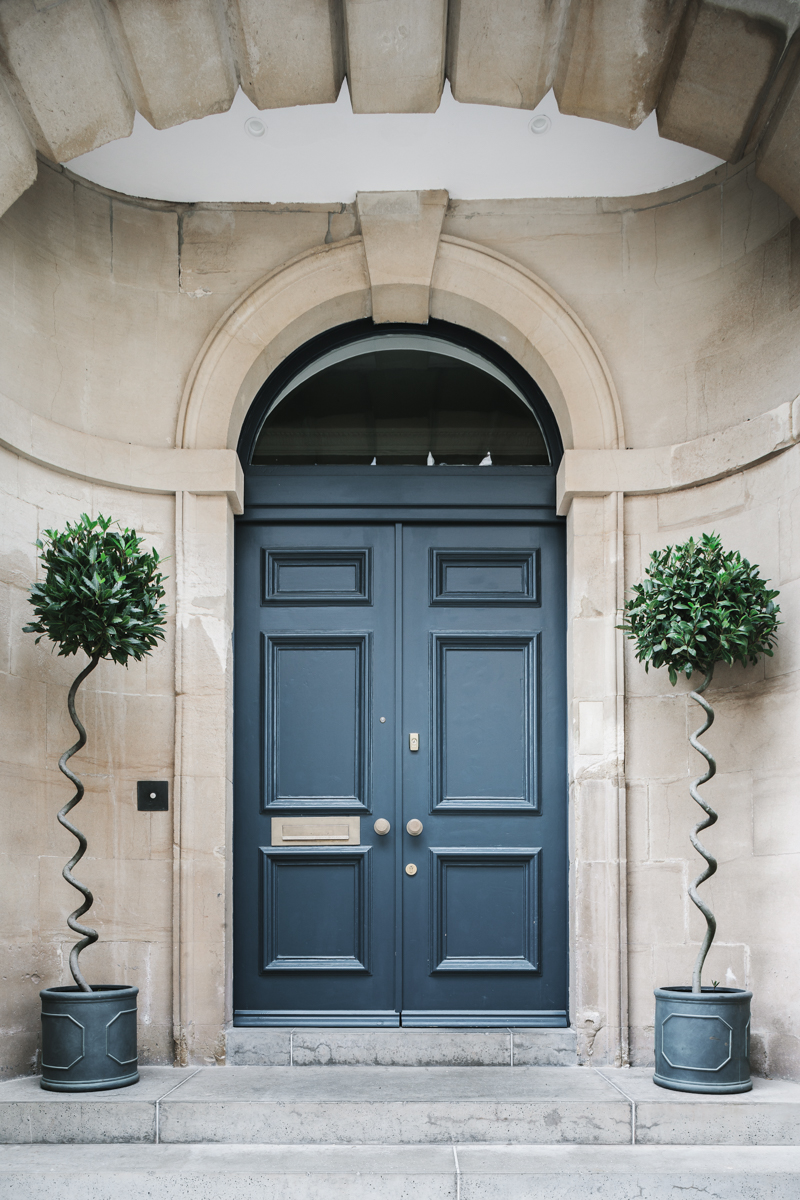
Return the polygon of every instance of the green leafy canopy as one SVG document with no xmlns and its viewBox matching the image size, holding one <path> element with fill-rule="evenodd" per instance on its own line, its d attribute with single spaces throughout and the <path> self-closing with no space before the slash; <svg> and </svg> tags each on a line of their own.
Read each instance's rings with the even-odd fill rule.
<svg viewBox="0 0 800 1200">
<path fill-rule="evenodd" d="M 138 661 L 150 653 L 164 636 L 166 606 L 160 603 L 165 593 L 157 550 L 141 551 L 142 539 L 130 528 L 111 530 L 112 518 L 100 515 L 92 520 L 84 513 L 74 525 L 68 523 L 63 531 L 47 530 L 37 544 L 45 571 L 44 581 L 34 584 L 28 597 L 37 619 L 24 626 L 24 632 L 38 633 L 37 644 L 44 635 L 57 645 L 59 655 L 70 656 L 82 650 L 92 658 L 107 658 L 125 666 L 129 658 Z"/>
<path fill-rule="evenodd" d="M 757 569 L 736 551 L 724 552 L 719 535 L 710 532 L 696 542 L 692 538 L 680 545 L 653 552 L 643 582 L 632 587 L 633 596 L 625 603 L 622 631 L 635 642 L 637 659 L 655 667 L 668 667 L 670 682 L 674 685 L 680 672 L 690 677 L 695 670 L 708 674 L 718 662 L 755 663 L 761 653 L 772 656 L 781 609 L 773 602 L 779 593 L 768 588 Z"/>
</svg>

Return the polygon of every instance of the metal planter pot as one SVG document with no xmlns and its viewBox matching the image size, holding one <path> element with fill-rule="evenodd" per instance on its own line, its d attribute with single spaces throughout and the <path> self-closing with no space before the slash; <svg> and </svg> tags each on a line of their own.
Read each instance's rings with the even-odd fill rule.
<svg viewBox="0 0 800 1200">
<path fill-rule="evenodd" d="M 749 1062 L 750 1010 L 751 991 L 736 989 L 703 987 L 701 994 L 694 994 L 688 986 L 656 988 L 655 1039 L 655 1065 L 654 1082 L 662 1087 L 689 1092 L 726 1094 L 749 1091 L 752 1087 Z"/>
<path fill-rule="evenodd" d="M 44 1089 L 69 1092 L 118 1088 L 138 1082 L 137 1024 L 136 1020 L 138 988 L 118 985 L 98 985 L 89 994 L 74 986 L 50 988 L 41 991 L 42 1009 L 42 1070 L 41 1085 Z"/>
</svg>

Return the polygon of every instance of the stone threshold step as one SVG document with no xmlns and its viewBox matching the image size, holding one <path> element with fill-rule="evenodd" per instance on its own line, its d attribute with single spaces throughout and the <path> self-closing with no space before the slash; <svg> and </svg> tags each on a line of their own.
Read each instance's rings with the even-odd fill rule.
<svg viewBox="0 0 800 1200">
<path fill-rule="evenodd" d="M 622 1070 L 569 1067 L 325 1067 L 295 1070 L 290 1067 L 143 1068 L 138 1085 L 113 1091 L 70 1094 L 43 1091 L 36 1076 L 0 1084 L 0 1143 L 172 1143 L 325 1144 L 480 1143 L 622 1145 L 635 1141 L 644 1145 L 800 1145 L 800 1083 L 756 1079 L 752 1093 L 720 1097 L 671 1092 L 655 1086 L 647 1069 Z"/>
<path fill-rule="evenodd" d="M 297 1028 L 233 1028 L 226 1033 L 226 1057 L 228 1065 L 298 1066 L 333 1065 L 432 1066 L 504 1066 L 531 1065 L 574 1066 L 577 1058 L 575 1029 L 498 1029 L 390 1028 Z"/>
<path fill-rule="evenodd" d="M 800 1147 L 547 1147 L 455 1144 L 447 1146 L 404 1145 L 390 1146 L 223 1146 L 0 1146 L 0 1193 L 5 1200 L 63 1200 L 65 1194 L 91 1200 L 126 1200 L 144 1196 L 149 1200 L 181 1200 L 200 1195 L 205 1200 L 408 1200 L 511 1200 L 534 1195 L 539 1200 L 674 1200 L 678 1197 L 701 1196 L 706 1200 L 797 1200 L 800 1181 Z"/>
</svg>

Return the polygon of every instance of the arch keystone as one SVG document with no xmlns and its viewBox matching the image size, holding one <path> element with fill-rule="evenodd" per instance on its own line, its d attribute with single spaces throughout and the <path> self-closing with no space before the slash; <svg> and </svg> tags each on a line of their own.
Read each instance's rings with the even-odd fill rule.
<svg viewBox="0 0 800 1200">
<path fill-rule="evenodd" d="M 398 322 L 426 324 L 430 314 L 431 281 L 440 235 L 449 197 L 446 190 L 423 191 L 361 192 L 357 193 L 357 204 L 371 288 L 373 319 L 375 323 Z"/>
</svg>

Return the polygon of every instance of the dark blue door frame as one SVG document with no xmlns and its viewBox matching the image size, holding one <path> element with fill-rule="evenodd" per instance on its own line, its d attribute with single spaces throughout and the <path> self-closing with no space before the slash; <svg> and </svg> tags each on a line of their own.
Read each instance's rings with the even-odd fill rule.
<svg viewBox="0 0 800 1200">
<path fill-rule="evenodd" d="M 564 1026 L 567 1022 L 567 820 L 564 525 L 554 514 L 552 469 L 546 468 L 249 468 L 245 512 L 237 527 L 235 629 L 234 928 L 235 1025 Z M 270 820 L 299 814 L 360 816 L 358 846 L 274 846 Z M 388 836 L 373 832 L 378 816 L 391 821 Z M 423 829 L 413 838 L 404 826 L 415 818 Z M 419 751 L 408 748 L 411 732 L 419 734 Z"/>
</svg>

